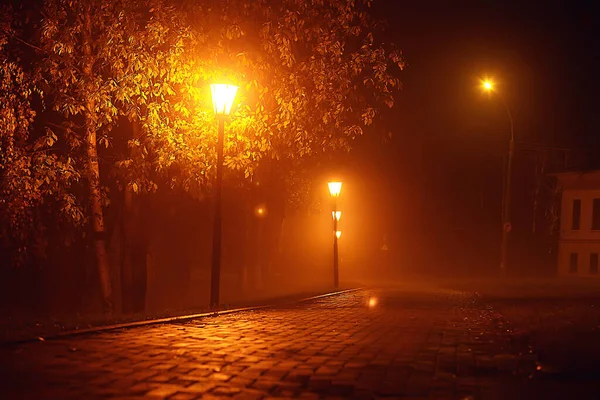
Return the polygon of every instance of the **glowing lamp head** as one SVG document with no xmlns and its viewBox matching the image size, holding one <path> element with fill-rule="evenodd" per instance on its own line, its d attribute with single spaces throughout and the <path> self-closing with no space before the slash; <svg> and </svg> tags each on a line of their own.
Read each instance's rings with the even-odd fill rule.
<svg viewBox="0 0 600 400">
<path fill-rule="evenodd" d="M 229 115 L 237 92 L 238 88 L 237 86 L 226 84 L 213 84 L 210 85 L 214 110 L 215 114 L 223 116 Z"/>
<path fill-rule="evenodd" d="M 329 191 L 331 196 L 334 197 L 339 197 L 341 192 L 342 184 L 342 182 L 328 182 Z"/>
<path fill-rule="evenodd" d="M 341 211 L 332 211 L 332 218 L 336 220 L 336 221 L 340 221 L 341 215 Z"/>
<path fill-rule="evenodd" d="M 492 91 L 493 89 L 493 83 L 491 81 L 487 80 L 483 82 L 483 89 L 487 91 Z"/>
<path fill-rule="evenodd" d="M 335 232 L 336 239 L 337 238 L 339 239 L 341 236 L 342 232 L 338 230 L 338 231 Z"/>
</svg>

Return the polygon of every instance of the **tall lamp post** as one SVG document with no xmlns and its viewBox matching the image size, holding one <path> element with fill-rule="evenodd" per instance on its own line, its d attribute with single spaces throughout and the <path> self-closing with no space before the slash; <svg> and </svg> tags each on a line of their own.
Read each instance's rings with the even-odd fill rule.
<svg viewBox="0 0 600 400">
<path fill-rule="evenodd" d="M 221 268 L 222 218 L 221 212 L 222 194 L 222 182 L 224 151 L 224 133 L 225 119 L 229 116 L 238 88 L 237 86 L 225 84 L 214 84 L 210 85 L 214 110 L 218 120 L 217 161 L 216 170 L 215 195 L 215 211 L 213 223 L 213 239 L 211 269 L 210 307 L 216 309 L 219 304 L 220 276 Z"/>
<path fill-rule="evenodd" d="M 342 186 L 342 182 L 329 182 L 328 185 L 330 194 L 333 200 L 332 218 L 333 220 L 333 263 L 334 285 L 335 288 L 338 288 L 339 284 L 339 277 L 338 242 L 339 237 L 338 234 L 338 223 L 341 216 L 341 211 L 337 211 L 337 200 L 340 195 Z"/>
<path fill-rule="evenodd" d="M 510 214 L 511 190 L 511 186 L 512 168 L 515 144 L 514 137 L 514 127 L 512 115 L 508 106 L 504 99 L 496 92 L 499 99 L 503 105 L 507 113 L 510 123 L 510 138 L 508 150 L 507 164 L 504 177 L 504 189 L 502 203 L 502 231 L 501 252 L 500 269 L 502 274 L 506 274 L 507 265 L 508 245 L 509 234 L 512 228 Z M 493 82 L 487 80 L 483 82 L 483 89 L 488 92 L 495 92 Z"/>
</svg>

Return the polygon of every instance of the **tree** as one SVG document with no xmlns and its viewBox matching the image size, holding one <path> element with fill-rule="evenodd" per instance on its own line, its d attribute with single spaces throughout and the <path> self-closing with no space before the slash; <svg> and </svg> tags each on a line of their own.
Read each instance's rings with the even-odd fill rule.
<svg viewBox="0 0 600 400">
<path fill-rule="evenodd" d="M 96 263 L 99 273 L 105 311 L 112 312 L 110 269 L 106 249 L 104 208 L 108 203 L 108 182 L 113 178 L 129 200 L 132 194 L 155 191 L 160 180 L 200 196 L 209 192 L 215 168 L 216 126 L 207 85 L 218 78 L 243 83 L 236 110 L 228 127 L 225 162 L 229 178 L 238 180 L 253 177 L 261 160 L 274 165 L 276 180 L 283 182 L 300 160 L 348 149 L 351 142 L 377 117 L 379 106 L 392 107 L 393 93 L 401 85 L 394 69 L 403 66 L 399 52 L 376 43 L 374 32 L 378 25 L 368 17 L 369 0 L 297 0 L 244 2 L 240 0 L 210 1 L 191 5 L 183 1 L 148 0 L 141 2 L 118 0 L 45 0 L 39 39 L 33 46 L 42 58 L 36 69 L 35 83 L 47 106 L 44 119 L 53 123 L 39 141 L 47 168 L 48 185 L 55 185 L 47 194 L 55 199 L 58 192 L 73 205 L 87 201 L 83 214 L 70 211 L 74 220 L 89 220 L 92 226 Z M 86 194 L 76 196 L 70 186 L 81 176 L 86 186 Z M 28 107 L 30 92 L 13 101 Z M 125 118 L 133 128 L 117 127 Z M 116 151 L 125 142 L 126 151 Z"/>
<path fill-rule="evenodd" d="M 370 127 L 382 107 L 393 107 L 395 93 L 400 87 L 398 72 L 404 67 L 400 54 L 393 46 L 385 47 L 376 41 L 379 25 L 367 14 L 371 1 L 321 0 L 308 1 L 289 0 L 280 2 L 259 1 L 246 6 L 234 1 L 225 2 L 222 8 L 209 3 L 199 12 L 219 22 L 220 29 L 216 28 L 210 31 L 224 45 L 218 62 L 242 71 L 250 89 L 257 94 L 247 100 L 256 132 L 255 136 L 259 150 L 258 155 L 251 150 L 239 151 L 236 162 L 242 165 L 250 159 L 258 160 L 265 167 L 259 169 L 258 180 L 269 186 L 276 186 L 274 193 L 280 194 L 269 215 L 280 220 L 276 225 L 281 233 L 286 209 L 294 208 L 305 201 L 309 188 L 306 181 L 307 167 L 331 153 L 349 150 L 354 139 Z M 206 9 L 213 10 L 213 14 L 207 13 Z M 253 172 L 257 169 L 250 163 Z"/>
<path fill-rule="evenodd" d="M 104 311 L 110 315 L 113 311 L 109 260 L 106 247 L 103 192 L 101 184 L 98 143 L 108 146 L 107 134 L 113 127 L 117 111 L 111 101 L 112 80 L 106 78 L 105 74 L 109 69 L 101 47 L 111 45 L 106 42 L 118 27 L 120 19 L 114 19 L 122 9 L 121 1 L 79 1 L 47 0 L 44 5 L 42 28 L 38 46 L 43 59 L 38 68 L 38 78 L 41 86 L 46 93 L 51 110 L 63 118 L 64 135 L 61 134 L 67 154 L 74 159 L 85 178 L 95 257 L 100 283 Z"/>
<path fill-rule="evenodd" d="M 143 125 L 145 144 L 135 140 L 134 146 L 154 149 L 155 166 L 170 176 L 173 184 L 199 194 L 210 188 L 215 162 L 216 126 L 211 116 L 207 86 L 219 75 L 238 82 L 249 82 L 242 88 L 238 107 L 229 126 L 226 144 L 226 166 L 230 169 L 229 178 L 253 176 L 271 186 L 280 184 L 282 196 L 278 203 L 302 202 L 298 179 L 303 173 L 303 159 L 313 160 L 332 151 L 348 150 L 353 139 L 372 123 L 378 112 L 377 106 L 393 106 L 393 93 L 401 85 L 392 67 L 403 67 L 398 51 L 375 45 L 373 29 L 377 28 L 366 12 L 370 2 L 332 1 L 301 1 L 293 0 L 271 6 L 274 2 L 262 1 L 249 6 L 236 1 L 204 3 L 196 7 L 167 8 L 154 6 L 150 33 L 162 39 L 140 35 L 136 52 L 128 52 L 127 71 L 118 75 L 136 78 L 123 86 L 120 100 L 133 106 Z M 177 31 L 180 41 L 167 47 L 170 36 L 166 31 Z M 260 163 L 271 165 L 265 177 L 256 170 Z M 283 219 L 285 205 L 273 207 L 282 211 L 269 214 Z M 178 49 L 175 54 L 163 51 L 165 47 Z M 176 21 L 190 21 L 190 29 Z M 146 70 L 140 69 L 137 64 L 148 66 Z M 131 159 L 127 165 L 137 165 Z"/>
<path fill-rule="evenodd" d="M 160 171 L 173 174 L 173 180 L 190 190 L 210 187 L 215 160 L 216 126 L 212 113 L 208 85 L 218 78 L 244 84 L 239 94 L 238 106 L 228 127 L 225 162 L 228 168 L 250 177 L 262 158 L 295 159 L 349 149 L 351 141 L 373 122 L 380 106 L 392 107 L 393 93 L 401 85 L 393 66 L 403 67 L 399 52 L 376 44 L 373 31 L 377 25 L 368 16 L 369 1 L 332 0 L 322 1 L 287 0 L 282 2 L 260 1 L 250 4 L 237 0 L 205 2 L 191 7 L 184 3 L 169 7 L 153 1 L 148 24 L 143 35 L 131 38 L 125 61 L 117 63 L 123 69 L 113 75 L 130 78 L 119 80 L 116 99 L 132 110 L 141 120 L 146 141 L 144 151 L 154 151 L 154 163 Z M 109 59 L 122 58 L 119 48 L 112 41 Z"/>
<path fill-rule="evenodd" d="M 0 235 L 6 244 L 16 250 L 17 263 L 23 263 L 29 250 L 37 244 L 38 253 L 43 253 L 47 226 L 41 216 L 41 208 L 55 208 L 60 210 L 54 224 L 81 225 L 85 219 L 77 203 L 77 199 L 71 189 L 78 181 L 80 177 L 71 158 L 61 156 L 50 151 L 57 138 L 51 131 L 37 133 L 33 131 L 36 114 L 32 103 L 35 87 L 33 78 L 20 64 L 22 53 L 15 38 L 16 34 L 10 21 L 4 19 L 0 24 L 0 105 L 0 217 L 2 221 Z M 6 17 L 11 15 L 11 9 L 5 8 L 2 13 Z"/>
<path fill-rule="evenodd" d="M 236 140 L 236 157 L 230 157 L 229 162 L 232 166 L 246 167 L 266 155 L 276 159 L 295 158 L 320 154 L 333 150 L 348 150 L 352 140 L 363 133 L 363 128 L 370 125 L 377 114 L 379 105 L 393 107 L 393 92 L 399 88 L 400 82 L 393 67 L 403 68 L 402 58 L 396 50 L 378 45 L 374 38 L 376 25 L 367 12 L 371 2 L 367 0 L 290 0 L 275 2 L 264 0 L 249 5 L 239 1 L 205 2 L 193 11 L 194 21 L 205 30 L 207 44 L 214 43 L 217 49 L 210 53 L 215 70 L 229 69 L 238 73 L 246 84 L 240 101 L 245 107 L 235 117 L 243 116 L 248 118 L 237 120 L 231 128 Z"/>
</svg>

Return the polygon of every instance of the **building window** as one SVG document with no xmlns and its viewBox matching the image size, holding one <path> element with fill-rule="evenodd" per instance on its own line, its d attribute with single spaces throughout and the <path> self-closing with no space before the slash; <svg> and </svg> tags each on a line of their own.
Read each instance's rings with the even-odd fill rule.
<svg viewBox="0 0 600 400">
<path fill-rule="evenodd" d="M 591 253 L 590 256 L 590 274 L 598 274 L 598 253 Z"/>
<path fill-rule="evenodd" d="M 592 220 L 592 230 L 600 230 L 600 199 L 593 199 Z"/>
<path fill-rule="evenodd" d="M 581 212 L 581 200 L 579 199 L 574 199 L 573 201 L 572 216 L 572 230 L 579 230 L 580 228 Z"/>
<path fill-rule="evenodd" d="M 572 253 L 570 254 L 569 267 L 569 272 L 572 273 L 577 273 L 578 267 L 578 253 Z"/>
</svg>

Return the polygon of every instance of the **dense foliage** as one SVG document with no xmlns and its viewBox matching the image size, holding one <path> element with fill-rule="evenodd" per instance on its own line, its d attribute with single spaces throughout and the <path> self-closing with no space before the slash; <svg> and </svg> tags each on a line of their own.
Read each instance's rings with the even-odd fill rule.
<svg viewBox="0 0 600 400">
<path fill-rule="evenodd" d="M 0 27 L 0 142 L 1 218 L 9 222 L 3 225 L 3 238 L 17 239 L 23 252 L 30 232 L 45 226 L 37 216 L 42 209 L 74 227 L 88 222 L 94 235 L 99 269 L 106 269 L 103 211 L 108 204 L 108 186 L 136 192 L 155 192 L 160 182 L 200 195 L 210 190 L 216 164 L 216 128 L 208 85 L 219 80 L 240 85 L 235 110 L 226 128 L 225 163 L 229 180 L 251 180 L 263 161 L 279 162 L 280 179 L 302 181 L 302 165 L 332 151 L 348 150 L 354 138 L 363 134 L 377 116 L 381 107 L 392 107 L 400 83 L 397 72 L 403 67 L 400 53 L 377 43 L 377 24 L 369 15 L 370 0 L 218 0 L 198 2 L 151 0 L 46 0 L 23 34 L 15 32 L 7 16 Z M 23 46 L 33 53 L 28 63 L 15 56 Z M 295 204 L 304 188 L 294 192 L 290 197 Z"/>
</svg>

